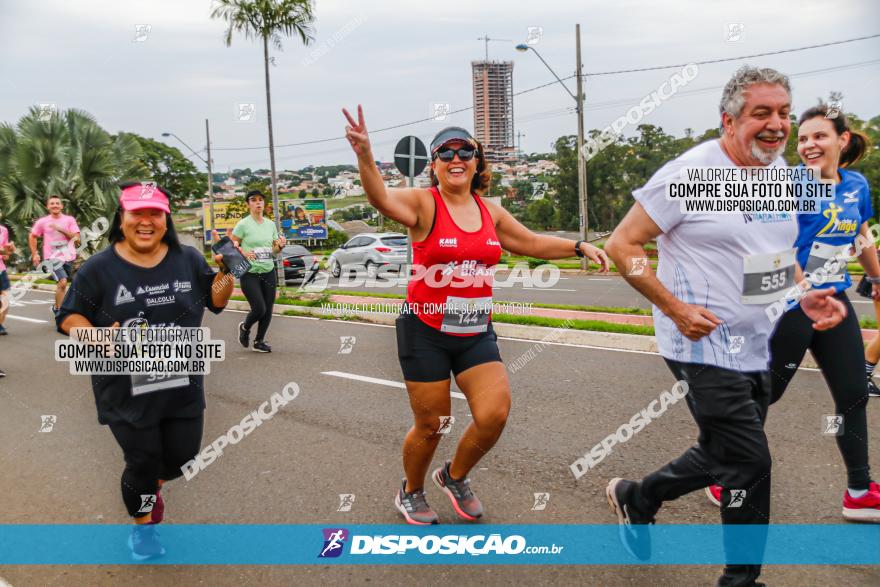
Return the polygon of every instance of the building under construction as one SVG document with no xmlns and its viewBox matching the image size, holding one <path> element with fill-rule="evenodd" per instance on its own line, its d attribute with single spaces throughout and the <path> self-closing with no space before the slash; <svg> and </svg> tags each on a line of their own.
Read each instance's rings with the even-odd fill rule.
<svg viewBox="0 0 880 587">
<path fill-rule="evenodd" d="M 516 154 L 513 121 L 513 96 L 512 79 L 513 61 L 489 61 L 472 61 L 474 103 L 474 137 L 484 145 L 487 159 L 491 161 L 504 161 L 514 159 Z"/>
</svg>

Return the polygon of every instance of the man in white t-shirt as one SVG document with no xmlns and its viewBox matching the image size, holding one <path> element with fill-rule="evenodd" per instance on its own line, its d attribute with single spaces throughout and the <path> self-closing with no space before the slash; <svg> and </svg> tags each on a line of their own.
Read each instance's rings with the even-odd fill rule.
<svg viewBox="0 0 880 587">
<path fill-rule="evenodd" d="M 798 225 L 793 215 L 784 213 L 683 214 L 677 202 L 666 199 L 666 183 L 686 167 L 733 167 L 786 166 L 782 156 L 790 130 L 790 85 L 787 77 L 774 70 L 743 66 L 726 85 L 721 100 L 721 138 L 700 144 L 663 166 L 643 187 L 633 192 L 636 202 L 604 247 L 628 282 L 654 304 L 653 315 L 658 348 L 676 378 L 687 383 L 687 404 L 699 428 L 698 442 L 681 456 L 638 482 L 615 478 L 608 484 L 607 497 L 619 520 L 625 543 L 636 555 L 650 549 L 646 524 L 651 524 L 662 503 L 715 483 L 722 486 L 722 524 L 769 524 L 771 458 L 763 427 L 770 396 L 768 341 L 774 326 L 764 309 L 772 302 L 784 297 L 787 290 L 804 280 L 793 254 Z M 818 330 L 833 327 L 845 316 L 845 308 L 825 290 L 810 290 L 800 302 Z M 761 565 L 727 565 L 718 585 L 755 585 Z M 635 264 L 644 267 L 645 243 L 657 238 L 659 261 L 656 276 L 649 266 L 639 275 L 628 275 Z M 764 541 L 757 539 L 753 551 L 762 556 Z"/>
</svg>

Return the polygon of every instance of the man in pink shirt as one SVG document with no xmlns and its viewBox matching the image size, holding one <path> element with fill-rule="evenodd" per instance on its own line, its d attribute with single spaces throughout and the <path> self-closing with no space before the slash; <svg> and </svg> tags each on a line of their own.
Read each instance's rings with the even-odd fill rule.
<svg viewBox="0 0 880 587">
<path fill-rule="evenodd" d="M 34 224 L 29 235 L 28 242 L 34 266 L 38 267 L 42 260 L 37 250 L 37 241 L 40 236 L 43 240 L 43 259 L 56 261 L 52 277 L 57 283 L 55 295 L 55 304 L 52 308 L 53 315 L 61 305 L 65 294 L 68 282 L 72 275 L 72 264 L 77 255 L 76 248 L 79 239 L 80 231 L 74 218 L 62 213 L 63 203 L 60 197 L 52 194 L 47 200 L 46 204 L 49 214 L 37 220 Z"/>
<path fill-rule="evenodd" d="M 5 262 L 15 251 L 15 244 L 9 241 L 8 230 L 5 226 L 0 225 L 0 335 L 6 335 L 7 331 L 3 325 L 9 305 L 9 301 L 6 293 L 10 288 L 10 282 L 8 278 Z"/>
</svg>

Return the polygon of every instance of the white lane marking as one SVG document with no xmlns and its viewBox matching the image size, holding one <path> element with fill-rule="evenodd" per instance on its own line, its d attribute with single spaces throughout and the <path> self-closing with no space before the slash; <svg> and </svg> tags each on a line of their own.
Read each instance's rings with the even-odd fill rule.
<svg viewBox="0 0 880 587">
<path fill-rule="evenodd" d="M 18 320 L 35 323 L 48 323 L 47 320 L 36 319 L 24 317 L 8 314 L 6 319 L 11 319 Z"/>
<path fill-rule="evenodd" d="M 519 289 L 530 291 L 544 291 L 567 292 L 574 292 L 579 291 L 575 289 L 553 288 L 547 288 L 527 287 L 523 287 Z"/>
<path fill-rule="evenodd" d="M 588 281 L 611 281 L 614 279 L 612 278 L 587 278 Z"/>
<path fill-rule="evenodd" d="M 382 379 L 342 372 L 336 371 L 328 371 L 321 374 L 332 376 L 364 382 L 378 384 L 401 389 L 407 389 L 404 383 Z M 461 392 L 450 391 L 450 396 L 460 399 L 467 399 Z"/>
<path fill-rule="evenodd" d="M 869 304 L 873 305 L 874 303 L 873 301 L 861 300 L 851 300 L 851 303 L 856 304 Z"/>
</svg>

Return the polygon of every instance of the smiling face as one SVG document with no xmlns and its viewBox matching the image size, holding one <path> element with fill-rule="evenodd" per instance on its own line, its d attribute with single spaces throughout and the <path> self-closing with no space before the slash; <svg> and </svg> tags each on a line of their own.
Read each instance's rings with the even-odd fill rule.
<svg viewBox="0 0 880 587">
<path fill-rule="evenodd" d="M 138 253 L 146 254 L 155 252 L 167 230 L 166 214 L 161 210 L 149 208 L 132 211 L 124 211 L 121 220 L 121 229 L 126 242 L 131 249 Z"/>
<path fill-rule="evenodd" d="M 457 153 L 452 161 L 444 162 L 438 157 L 434 157 L 431 163 L 432 170 L 439 183 L 441 188 L 448 191 L 469 190 L 477 168 L 477 153 L 469 161 L 461 161 Z M 455 140 L 443 145 L 441 149 L 456 149 L 473 146 L 463 141 Z"/>
<path fill-rule="evenodd" d="M 46 206 L 49 212 L 52 216 L 56 217 L 60 215 L 63 209 L 63 204 L 60 198 L 56 197 L 52 197 L 48 199 Z"/>
<path fill-rule="evenodd" d="M 798 153 L 803 163 L 808 167 L 820 167 L 822 178 L 833 178 L 837 176 L 841 153 L 848 143 L 850 138 L 850 133 L 846 131 L 838 135 L 831 120 L 821 116 L 817 116 L 803 122 L 798 130 Z"/>
<path fill-rule="evenodd" d="M 724 143 L 737 163 L 746 166 L 767 166 L 784 153 L 787 138 L 791 130 L 790 113 L 790 96 L 783 86 L 777 84 L 757 83 L 749 86 L 743 93 L 745 101 L 740 115 L 735 119 L 725 112 L 722 118 L 724 129 Z"/>
</svg>

